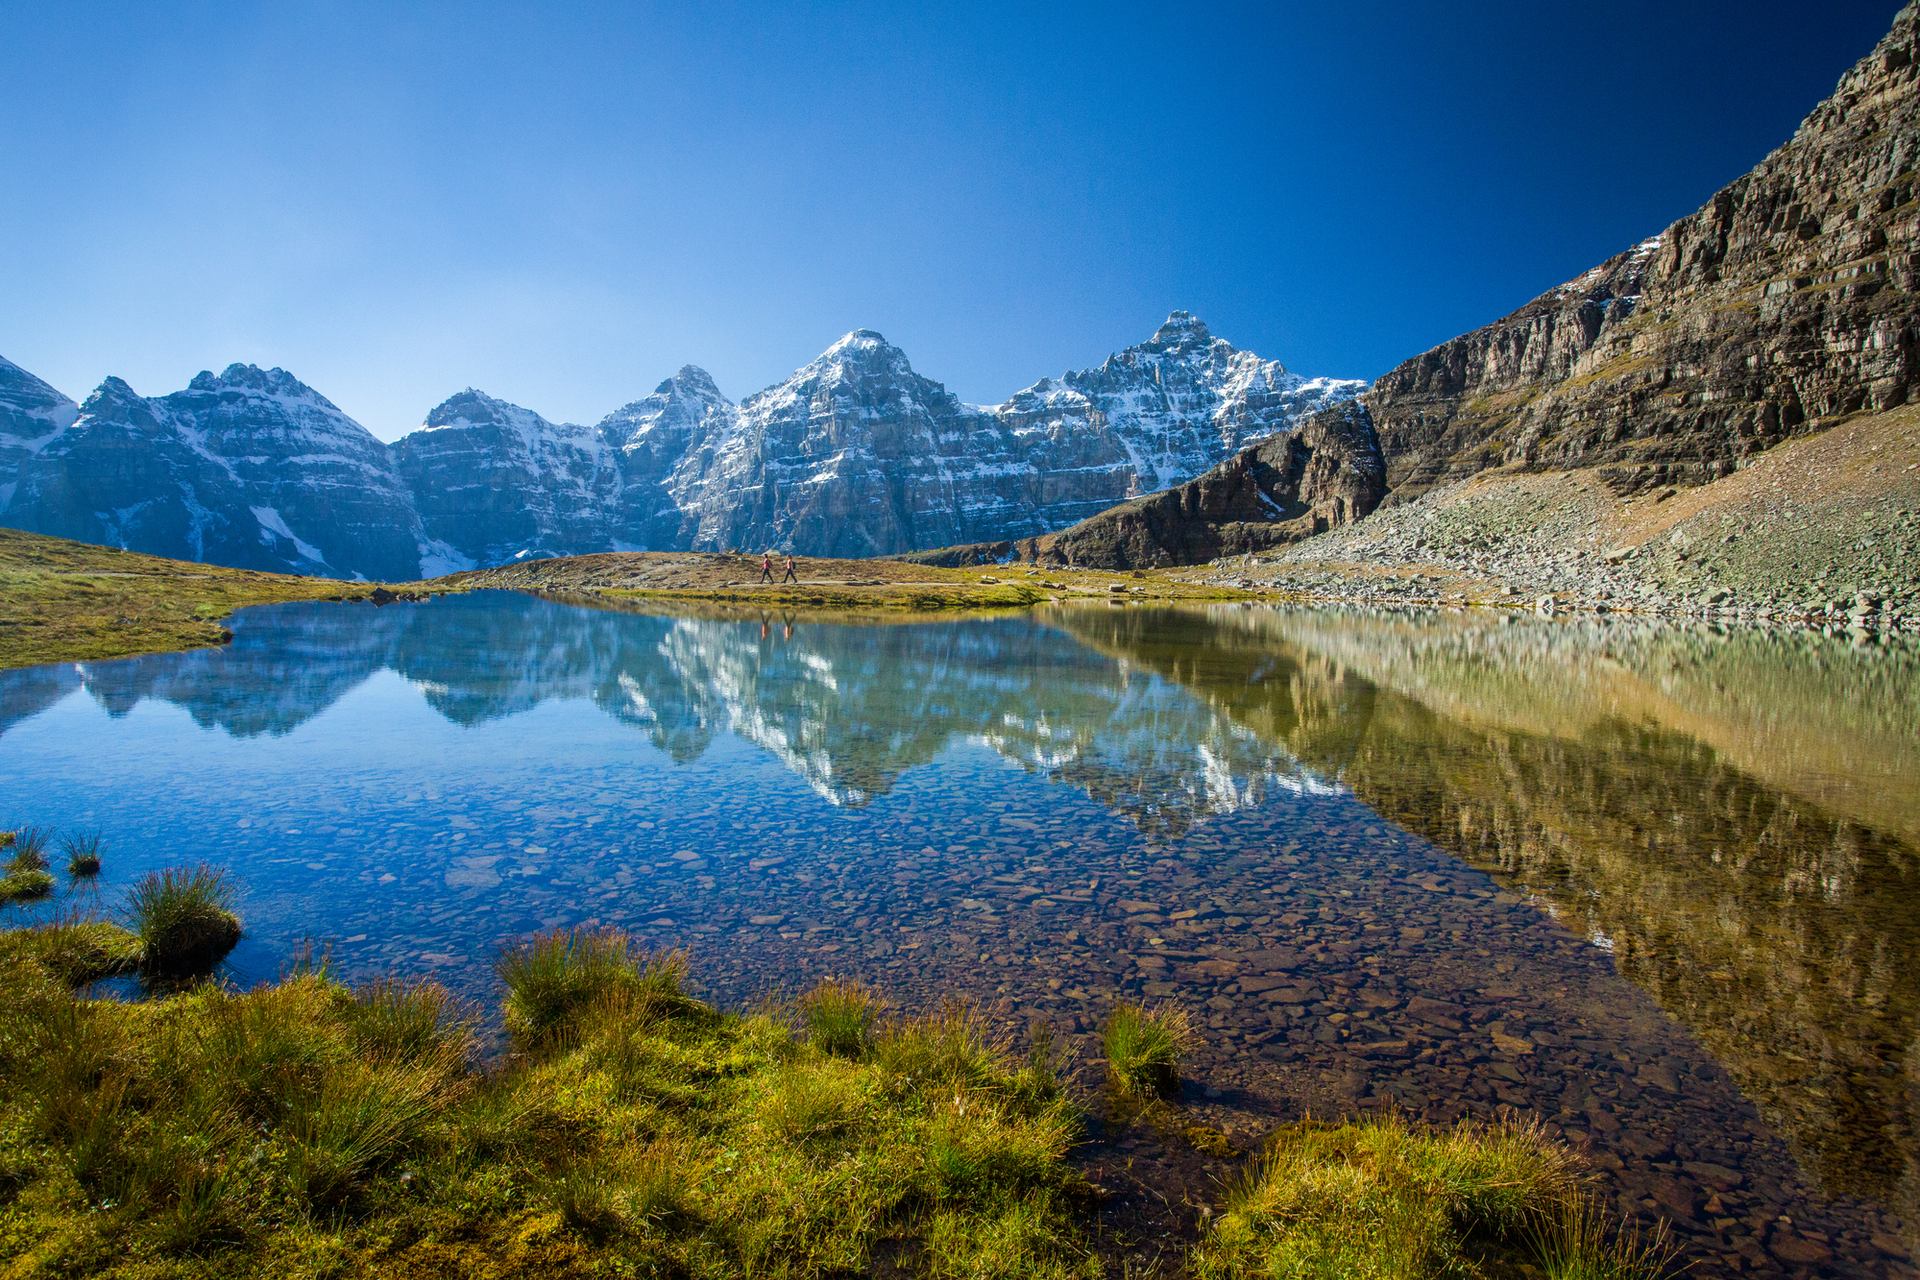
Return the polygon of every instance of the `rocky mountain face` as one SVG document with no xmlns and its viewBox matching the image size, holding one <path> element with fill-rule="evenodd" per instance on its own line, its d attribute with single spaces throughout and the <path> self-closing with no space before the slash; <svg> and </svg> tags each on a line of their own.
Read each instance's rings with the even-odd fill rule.
<svg viewBox="0 0 1920 1280">
<path fill-rule="evenodd" d="M 1491 469 L 1590 473 L 1619 495 L 1725 477 L 1771 445 L 1910 402 L 1920 384 L 1920 92 L 1920 6 L 1908 5 L 1885 38 L 1808 117 L 1792 139 L 1689 216 L 1493 323 L 1406 361 L 1378 379 L 1317 458 L 1328 463 L 1345 447 L 1350 474 L 1302 473 L 1300 491 L 1265 487 L 1238 458 L 1212 473 L 1043 539 L 955 549 L 952 559 L 1023 557 L 1107 567 L 1186 563 L 1282 545 L 1322 530 L 1302 522 L 1293 504 L 1345 503 L 1328 509 L 1327 528 Z M 1384 462 L 1385 489 L 1377 494 L 1358 478 L 1376 456 Z M 1247 518 L 1260 493 L 1273 502 L 1263 522 Z M 1312 434 L 1303 427 L 1293 447 L 1305 448 Z"/>
<path fill-rule="evenodd" d="M 780 384 L 731 406 L 700 369 L 684 369 L 647 399 L 617 412 L 601 425 L 627 459 L 628 512 L 636 546 L 705 549 L 788 545 L 822 555 L 861 556 L 1042 533 L 1199 473 L 1250 441 L 1287 430 L 1322 405 L 1350 399 L 1364 384 L 1347 380 L 1305 379 L 1215 337 L 1191 314 L 1176 311 L 1148 342 L 1118 353 L 1096 368 L 1041 381 L 995 407 L 970 406 L 912 368 L 905 354 L 872 330 L 856 330 Z"/>
<path fill-rule="evenodd" d="M 1712 479 L 1780 440 L 1822 429 L 1850 415 L 1902 406 L 1920 385 L 1920 316 L 1913 297 L 1920 284 L 1920 66 L 1920 8 L 1909 4 L 1880 43 L 1807 118 L 1792 139 L 1685 219 L 1500 320 L 1415 357 L 1382 376 L 1367 396 L 1396 501 L 1495 465 L 1512 464 L 1533 469 L 1596 467 L 1619 492 Z"/>
<path fill-rule="evenodd" d="M 1264 439 L 1189 482 L 1111 508 L 1058 533 L 1033 538 L 970 544 L 910 557 L 928 563 L 959 565 L 1022 560 L 1048 565 L 1109 569 L 1189 564 L 1283 546 L 1359 519 L 1374 509 L 1386 493 L 1385 463 L 1365 407 L 1351 400 L 1314 413 L 1296 430 Z"/>
<path fill-rule="evenodd" d="M 598 429 L 553 423 L 533 412 L 468 388 L 431 410 L 423 426 L 391 446 L 393 468 L 411 498 L 424 532 L 420 573 L 430 575 L 521 558 L 603 551 L 618 544 L 622 487 L 618 453 Z"/>
<path fill-rule="evenodd" d="M 219 375 L 201 373 L 182 391 L 158 399 L 138 396 L 124 381 L 111 377 L 80 406 L 77 418 L 23 457 L 4 520 L 16 528 L 176 557 L 265 570 L 403 579 L 416 575 L 421 540 L 410 497 L 394 473 L 385 446 L 319 394 L 285 372 L 235 364 Z"/>
<path fill-rule="evenodd" d="M 434 408 L 421 428 L 388 447 L 286 372 L 236 365 L 171 396 L 146 399 L 112 378 L 79 409 L 11 364 L 0 374 L 0 485 L 0 520 L 17 527 L 154 553 L 249 567 L 396 580 L 538 556 L 613 550 L 789 547 L 802 554 L 856 556 L 1047 533 L 1123 501 L 1194 477 L 1254 441 L 1289 431 L 1317 409 L 1351 400 L 1363 383 L 1301 377 L 1215 337 L 1187 312 L 1174 312 L 1149 341 L 1118 353 L 1096 368 L 1041 381 L 998 406 L 972 406 L 912 368 L 905 354 L 872 330 L 855 330 L 780 384 L 734 404 L 701 369 L 689 366 L 593 427 L 557 423 L 470 389 Z"/>
<path fill-rule="evenodd" d="M 78 417 L 78 406 L 46 383 L 7 360 L 0 358 L 0 512 L 5 510 L 16 488 L 18 472 L 28 457 L 46 445 Z"/>
</svg>

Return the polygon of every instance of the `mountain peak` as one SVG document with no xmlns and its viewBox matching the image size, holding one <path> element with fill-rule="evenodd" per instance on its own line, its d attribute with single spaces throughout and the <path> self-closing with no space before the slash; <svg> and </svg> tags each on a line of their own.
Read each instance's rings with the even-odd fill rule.
<svg viewBox="0 0 1920 1280">
<path fill-rule="evenodd" d="M 846 333 L 827 350 L 829 354 L 849 349 L 873 350 L 882 349 L 896 349 L 877 331 L 866 328 L 859 328 Z"/>
<path fill-rule="evenodd" d="M 656 388 L 655 395 L 670 395 L 674 394 L 691 395 L 704 399 L 723 400 L 724 396 L 710 373 L 697 365 L 685 364 Z"/>
<path fill-rule="evenodd" d="M 1154 334 L 1149 345 L 1164 346 L 1176 346 L 1190 344 L 1203 344 L 1212 340 L 1212 335 L 1204 322 L 1186 310 L 1177 309 L 1170 312 L 1167 318 Z"/>
<path fill-rule="evenodd" d="M 505 411 L 515 407 L 475 388 L 468 387 L 444 399 L 427 414 L 424 424 L 427 428 L 495 420 Z"/>
<path fill-rule="evenodd" d="M 12 414 L 50 422 L 63 427 L 72 421 L 77 412 L 77 406 L 63 394 L 30 372 L 0 356 L 0 420 Z"/>
<path fill-rule="evenodd" d="M 795 378 L 816 376 L 830 370 L 837 375 L 850 371 L 861 374 L 911 374 L 912 370 L 905 353 L 874 329 L 860 328 L 846 333 L 815 360 L 795 374 Z"/>
<path fill-rule="evenodd" d="M 128 405 L 138 402 L 141 398 L 125 380 L 116 375 L 109 375 L 102 382 L 86 399 L 81 406 L 83 412 L 93 414 L 111 406 Z"/>
<path fill-rule="evenodd" d="M 264 369 L 255 364 L 235 362 L 230 364 L 218 375 L 203 370 L 190 381 L 187 390 L 201 392 L 217 392 L 225 390 L 238 390 L 270 396 L 310 399 L 325 403 L 324 398 L 289 372 L 279 367 Z"/>
</svg>

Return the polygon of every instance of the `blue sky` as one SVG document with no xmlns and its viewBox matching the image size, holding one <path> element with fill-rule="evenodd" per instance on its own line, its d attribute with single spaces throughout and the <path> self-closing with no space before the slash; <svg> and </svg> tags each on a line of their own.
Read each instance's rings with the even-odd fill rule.
<svg viewBox="0 0 1920 1280">
<path fill-rule="evenodd" d="M 778 379 L 852 327 L 876 327 L 966 399 L 987 401 L 1146 337 L 1171 307 L 1192 308 L 1220 335 L 1307 372 L 1364 377 L 1499 315 L 1690 211 L 1774 147 L 1890 25 L 1894 1 L 1349 4 L 360 6 L 356 5 L 15 3 L 0 9 L 0 352 L 79 398 L 110 372 L 155 395 L 235 359 L 288 367 L 386 439 L 410 428 L 443 396 L 471 384 L 559 419 L 592 421 L 692 361 L 737 398 Z"/>
</svg>

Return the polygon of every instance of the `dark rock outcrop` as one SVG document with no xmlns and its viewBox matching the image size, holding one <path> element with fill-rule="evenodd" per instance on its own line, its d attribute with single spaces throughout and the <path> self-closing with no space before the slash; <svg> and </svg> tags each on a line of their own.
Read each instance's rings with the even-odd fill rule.
<svg viewBox="0 0 1920 1280">
<path fill-rule="evenodd" d="M 1295 431 L 1267 438 L 1191 481 L 1112 508 L 1058 533 L 1033 538 L 958 546 L 908 558 L 927 563 L 958 565 L 1024 560 L 1042 564 L 1114 569 L 1188 564 L 1285 545 L 1353 521 L 1372 511 L 1386 493 L 1384 461 L 1366 409 L 1354 401 L 1323 409 Z"/>
<path fill-rule="evenodd" d="M 1885 38 L 1807 118 L 1793 138 L 1687 218 L 1500 320 L 1407 361 L 1382 377 L 1366 396 L 1384 450 L 1394 502 L 1490 467 L 1511 464 L 1538 469 L 1597 467 L 1619 491 L 1713 479 L 1781 439 L 1822 429 L 1850 415 L 1905 404 L 1920 383 L 1920 315 L 1913 304 L 1920 268 L 1920 68 L 1916 68 L 1920 8 L 1908 5 Z"/>
</svg>

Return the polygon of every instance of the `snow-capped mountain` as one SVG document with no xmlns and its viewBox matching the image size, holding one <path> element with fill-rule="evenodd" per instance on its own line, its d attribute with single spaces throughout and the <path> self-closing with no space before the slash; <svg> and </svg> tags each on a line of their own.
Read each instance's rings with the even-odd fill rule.
<svg viewBox="0 0 1920 1280">
<path fill-rule="evenodd" d="M 431 410 L 423 426 L 391 446 L 393 465 L 412 498 L 426 537 L 420 548 L 423 575 L 526 558 L 607 550 L 619 541 L 621 480 L 618 454 L 598 429 L 550 422 L 536 413 L 468 388 Z"/>
<path fill-rule="evenodd" d="M 76 419 L 28 453 L 18 470 L 15 490 L 2 518 L 13 527 L 163 555 L 250 568 L 402 580 L 417 574 L 421 538 L 411 498 L 395 474 L 385 446 L 327 399 L 283 370 L 236 364 L 217 376 L 203 371 L 182 391 L 158 398 L 139 397 L 122 379 L 110 378 L 81 405 Z"/>
<path fill-rule="evenodd" d="M 16 486 L 19 472 L 28 457 L 42 449 L 77 418 L 79 410 L 72 400 L 10 361 L 0 358 L 0 512 L 5 512 Z"/>
<path fill-rule="evenodd" d="M 251 567 L 395 580 L 543 555 L 604 551 L 787 547 L 806 555 L 870 555 L 1048 533 L 1129 498 L 1191 479 L 1252 441 L 1291 429 L 1315 410 L 1358 394 L 1360 381 L 1303 378 L 1211 335 L 1198 319 L 1176 310 L 1152 337 L 1093 368 L 1046 379 L 995 406 L 972 406 L 912 368 L 905 354 L 872 330 L 854 330 L 784 381 L 735 404 L 694 365 L 590 427 L 559 423 L 469 388 L 434 409 L 420 428 L 388 447 L 291 374 L 242 364 L 197 376 L 185 391 L 149 399 L 111 378 L 78 409 L 37 378 L 0 361 L 0 523 L 160 554 Z"/>
</svg>

